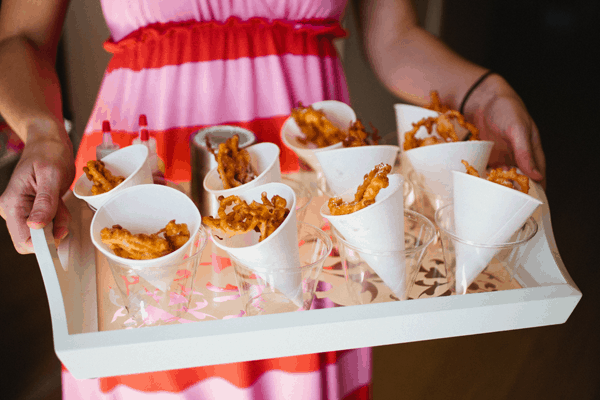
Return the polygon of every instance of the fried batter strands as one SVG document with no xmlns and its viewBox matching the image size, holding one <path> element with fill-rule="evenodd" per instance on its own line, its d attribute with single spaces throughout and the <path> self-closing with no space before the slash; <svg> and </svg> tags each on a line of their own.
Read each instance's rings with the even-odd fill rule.
<svg viewBox="0 0 600 400">
<path fill-rule="evenodd" d="M 489 181 L 505 186 L 512 189 L 518 190 L 526 194 L 528 194 L 530 186 L 529 183 L 529 179 L 526 175 L 518 174 L 515 167 L 514 167 L 507 171 L 506 171 L 501 168 L 498 168 L 491 170 L 486 179 Z M 479 173 L 471 166 L 465 160 L 461 160 L 461 163 L 467 168 L 467 174 L 480 177 Z M 517 189 L 513 182 L 517 183 L 519 187 Z"/>
<path fill-rule="evenodd" d="M 356 190 L 354 201 L 350 202 L 344 202 L 340 197 L 333 197 L 328 200 L 328 205 L 331 215 L 343 215 L 352 213 L 364 208 L 374 203 L 377 195 L 381 189 L 389 186 L 389 180 L 387 176 L 391 171 L 391 166 L 383 163 L 376 166 L 374 169 L 364 176 L 364 181 Z"/>
<path fill-rule="evenodd" d="M 239 149 L 239 136 L 237 134 L 220 144 L 216 153 L 212 147 L 208 135 L 205 140 L 208 149 L 213 155 L 218 165 L 217 170 L 223 184 L 223 189 L 228 189 L 240 186 L 253 180 L 257 176 L 252 167 L 250 155 L 246 149 Z"/>
<path fill-rule="evenodd" d="M 292 109 L 291 114 L 298 126 L 306 137 L 297 139 L 303 144 L 314 143 L 318 148 L 330 146 L 337 143 L 345 139 L 346 133 L 332 123 L 322 111 L 313 109 L 312 106 L 304 107 L 300 102 L 297 108 Z"/>
<path fill-rule="evenodd" d="M 220 203 L 218 211 L 218 219 L 210 216 L 203 217 L 203 223 L 212 229 L 220 230 L 232 236 L 246 233 L 252 230 L 255 230 L 261 233 L 259 242 L 264 240 L 276 230 L 283 222 L 289 213 L 286 200 L 280 196 L 276 195 L 269 200 L 265 191 L 261 195 L 262 204 L 258 202 L 254 201 L 249 205 L 238 196 L 234 195 L 226 197 L 221 196 L 218 198 Z M 226 209 L 231 206 L 231 211 L 227 214 Z"/>
<path fill-rule="evenodd" d="M 357 147 L 371 145 L 377 145 L 380 138 L 377 131 L 372 124 L 370 124 L 372 131 L 372 133 L 367 132 L 364 126 L 360 120 L 356 120 L 349 128 L 348 133 L 346 137 L 343 141 L 343 147 Z M 371 139 L 368 137 L 371 136 Z"/>
<path fill-rule="evenodd" d="M 83 170 L 86 176 L 93 184 L 91 191 L 93 195 L 96 195 L 108 192 L 124 181 L 126 177 L 118 176 L 114 176 L 108 169 L 107 170 L 103 161 L 89 160 Z"/>
<path fill-rule="evenodd" d="M 128 230 L 119 225 L 113 225 L 112 228 L 105 228 L 101 230 L 101 238 L 102 242 L 108 245 L 117 256 L 130 259 L 139 260 L 155 259 L 171 253 L 185 244 L 190 239 L 190 233 L 186 223 L 176 224 L 173 219 L 163 229 L 156 233 L 152 234 L 133 234 Z M 164 238 L 159 235 L 164 232 Z"/>
</svg>

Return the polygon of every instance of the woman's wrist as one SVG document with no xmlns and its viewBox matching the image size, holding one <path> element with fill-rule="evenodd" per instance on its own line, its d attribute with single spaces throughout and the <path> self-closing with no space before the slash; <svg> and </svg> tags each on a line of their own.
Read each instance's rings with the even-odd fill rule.
<svg viewBox="0 0 600 400">
<path fill-rule="evenodd" d="M 497 99 L 501 97 L 515 96 L 517 95 L 503 77 L 495 73 L 492 73 L 483 80 L 469 95 L 463 107 L 463 115 L 470 121 L 476 121 L 482 117 L 485 113 L 487 108 Z"/>
</svg>

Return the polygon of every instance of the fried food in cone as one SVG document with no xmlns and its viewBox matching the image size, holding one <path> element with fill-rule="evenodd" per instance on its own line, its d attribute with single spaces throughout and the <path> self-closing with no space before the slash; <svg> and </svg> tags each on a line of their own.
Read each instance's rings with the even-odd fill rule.
<svg viewBox="0 0 600 400">
<path fill-rule="evenodd" d="M 239 149 L 239 135 L 236 134 L 219 145 L 218 150 L 216 154 L 210 143 L 208 135 L 206 138 L 207 149 L 213 154 L 218 165 L 217 169 L 223 184 L 223 189 L 229 189 L 240 186 L 249 182 L 256 178 L 256 174 L 251 165 L 250 160 L 250 155 L 246 149 Z"/>
<path fill-rule="evenodd" d="M 101 232 L 101 238 L 102 242 L 108 245 L 117 256 L 129 259 L 140 260 L 155 259 L 167 255 L 183 246 L 190 239 L 190 233 L 186 223 L 178 224 L 173 220 L 167 224 L 165 228 L 154 234 L 133 234 L 119 225 L 115 225 L 111 228 L 104 228 Z M 164 237 L 159 235 L 164 233 Z"/>
<path fill-rule="evenodd" d="M 350 202 L 344 202 L 340 197 L 333 197 L 328 200 L 328 205 L 331 215 L 343 215 L 353 213 L 370 205 L 375 203 L 375 199 L 377 195 L 382 188 L 386 188 L 389 184 L 389 180 L 387 176 L 391 171 L 391 166 L 383 163 L 376 166 L 374 169 L 364 176 L 364 181 L 357 189 L 354 201 Z"/>
<path fill-rule="evenodd" d="M 490 171 L 488 175 L 487 180 L 504 186 L 509 188 L 518 190 L 526 194 L 529 192 L 529 179 L 526 175 L 518 174 L 515 167 L 514 167 L 507 171 L 506 171 L 501 168 L 497 168 Z M 469 165 L 467 161 L 461 160 L 464 166 L 465 165 L 467 174 L 479 177 L 480 176 L 476 169 Z M 518 184 L 518 188 L 515 187 L 514 182 Z"/>
<path fill-rule="evenodd" d="M 367 132 L 364 126 L 360 120 L 358 120 L 352 124 L 349 129 L 346 137 L 343 141 L 343 147 L 357 147 L 371 145 L 377 145 L 380 138 L 377 130 L 371 125 L 372 133 Z"/>
<path fill-rule="evenodd" d="M 313 143 L 320 148 L 329 146 L 340 142 L 345 139 L 346 133 L 336 126 L 328 119 L 323 111 L 313 109 L 312 106 L 304 107 L 299 102 L 299 106 L 293 109 L 291 114 L 299 128 L 304 134 L 306 138 L 298 138 L 298 141 L 303 144 Z"/>
<path fill-rule="evenodd" d="M 92 195 L 96 195 L 108 192 L 124 181 L 127 178 L 120 176 L 114 176 L 105 166 L 104 162 L 95 160 L 89 160 L 83 170 L 87 177 L 93 184 L 91 189 Z"/>
<path fill-rule="evenodd" d="M 456 120 L 457 124 L 471 132 L 469 140 L 479 140 L 479 131 L 474 125 L 465 120 L 464 116 L 459 112 L 442 105 L 437 91 L 433 91 L 429 94 L 433 102 L 425 108 L 441 113 L 436 117 L 424 118 L 418 122 L 412 124 L 413 128 L 405 133 L 404 150 L 409 150 L 415 148 L 442 143 L 455 142 L 459 140 L 452 120 Z M 420 127 L 425 127 L 429 135 L 432 135 L 434 123 L 436 126 L 436 132 L 441 137 L 431 136 L 424 139 L 418 139 L 415 136 Z"/>
<path fill-rule="evenodd" d="M 218 218 L 207 216 L 202 219 L 203 223 L 212 229 L 220 230 L 232 236 L 246 233 L 253 230 L 261 233 L 259 242 L 264 240 L 276 230 L 283 222 L 288 215 L 290 210 L 286 207 L 287 203 L 285 199 L 278 195 L 273 196 L 271 200 L 268 199 L 266 191 L 261 194 L 262 204 L 254 201 L 249 205 L 238 196 L 232 195 L 227 197 L 221 196 L 218 198 L 220 203 L 218 214 Z M 225 212 L 228 206 L 233 206 L 233 209 L 228 213 Z"/>
</svg>

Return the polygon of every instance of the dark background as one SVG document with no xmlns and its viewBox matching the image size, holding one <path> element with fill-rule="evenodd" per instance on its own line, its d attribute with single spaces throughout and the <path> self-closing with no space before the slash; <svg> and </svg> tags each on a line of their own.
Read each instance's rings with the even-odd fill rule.
<svg viewBox="0 0 600 400">
<path fill-rule="evenodd" d="M 600 2 L 592 0 L 552 1 L 462 1 L 445 1 L 442 39 L 462 55 L 503 75 L 513 86 L 523 99 L 540 130 L 547 159 L 547 193 L 551 211 L 554 234 L 562 259 L 573 279 L 583 293 L 582 299 L 567 322 L 562 325 L 439 340 L 379 347 L 374 349 L 374 399 L 435 399 L 439 398 L 484 399 L 600 399 L 600 355 L 598 273 L 598 213 L 595 187 L 598 173 L 598 100 L 599 86 L 597 61 L 600 36 L 597 19 L 600 15 Z M 0 292 L 1 349 L 0 354 L 0 397 L 4 399 L 60 399 L 60 364 L 54 353 L 48 304 L 34 255 L 20 256 L 14 251 L 4 224 L 0 224 L 0 261 L 3 286 Z M 350 84 L 352 102 L 360 108 L 360 93 Z"/>
</svg>

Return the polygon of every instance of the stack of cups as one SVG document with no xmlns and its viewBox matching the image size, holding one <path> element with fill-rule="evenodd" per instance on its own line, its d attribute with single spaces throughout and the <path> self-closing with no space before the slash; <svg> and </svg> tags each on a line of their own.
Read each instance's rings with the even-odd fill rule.
<svg viewBox="0 0 600 400">
<path fill-rule="evenodd" d="M 186 195 L 175 189 L 166 186 L 150 184 L 132 187 L 119 193 L 107 201 L 95 214 L 91 224 L 91 236 L 94 246 L 107 257 L 114 278 L 124 300 L 129 317 L 125 323 L 125 327 L 140 327 L 166 324 L 176 322 L 182 314 L 186 312 L 191 296 L 194 276 L 208 237 L 201 225 L 201 217 L 196 206 Z M 190 233 L 190 238 L 185 244 L 175 251 L 159 258 L 146 260 L 133 260 L 116 256 L 108 245 L 101 241 L 101 229 L 119 225 L 133 234 L 141 233 L 148 234 L 156 233 L 165 227 L 170 220 L 175 220 L 176 224 L 186 223 Z"/>
</svg>

